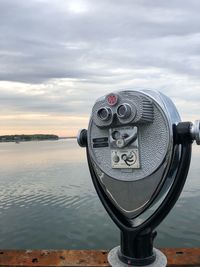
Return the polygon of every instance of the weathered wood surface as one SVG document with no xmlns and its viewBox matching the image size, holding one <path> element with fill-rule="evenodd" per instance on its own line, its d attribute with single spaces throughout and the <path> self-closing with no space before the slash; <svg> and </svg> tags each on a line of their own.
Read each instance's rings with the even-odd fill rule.
<svg viewBox="0 0 200 267">
<path fill-rule="evenodd" d="M 0 250 L 0 266 L 48 266 L 46 267 L 53 266 L 80 267 L 96 267 L 109 266 L 107 259 L 107 251 L 101 250 Z M 179 249 L 171 248 L 164 248 L 166 249 L 161 249 L 167 257 L 168 261 L 168 266 L 200 266 L 200 248 L 183 248 Z"/>
</svg>

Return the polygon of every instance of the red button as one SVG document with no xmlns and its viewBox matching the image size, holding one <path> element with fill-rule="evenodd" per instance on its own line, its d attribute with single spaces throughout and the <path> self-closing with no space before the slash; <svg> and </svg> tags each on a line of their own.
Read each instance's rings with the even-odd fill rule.
<svg viewBox="0 0 200 267">
<path fill-rule="evenodd" d="M 107 96 L 107 100 L 108 104 L 112 106 L 116 104 L 118 99 L 117 95 L 113 94 L 111 94 Z"/>
</svg>

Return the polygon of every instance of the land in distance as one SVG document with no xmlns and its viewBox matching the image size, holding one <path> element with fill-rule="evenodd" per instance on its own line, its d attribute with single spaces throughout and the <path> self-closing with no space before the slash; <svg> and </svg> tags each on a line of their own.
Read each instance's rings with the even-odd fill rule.
<svg viewBox="0 0 200 267">
<path fill-rule="evenodd" d="M 23 134 L 21 135 L 6 135 L 0 136 L 0 142 L 15 142 L 17 143 L 25 141 L 35 141 L 52 140 L 57 140 L 60 138 L 56 135 L 50 134 L 33 134 L 31 135 Z"/>
</svg>

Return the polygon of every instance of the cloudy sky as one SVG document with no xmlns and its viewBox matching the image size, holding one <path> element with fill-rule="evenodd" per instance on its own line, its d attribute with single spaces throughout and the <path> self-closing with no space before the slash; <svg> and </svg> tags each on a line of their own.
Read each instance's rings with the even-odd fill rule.
<svg viewBox="0 0 200 267">
<path fill-rule="evenodd" d="M 143 88 L 158 89 L 172 98 L 179 110 L 183 120 L 200 119 L 200 0 L 171 0 L 167 1 L 157 0 L 54 0 L 0 0 L 0 135 L 19 133 L 53 133 L 63 136 L 75 135 L 78 129 L 87 126 L 89 113 L 95 100 L 100 96 L 112 91 L 123 89 L 138 89 Z"/>
</svg>

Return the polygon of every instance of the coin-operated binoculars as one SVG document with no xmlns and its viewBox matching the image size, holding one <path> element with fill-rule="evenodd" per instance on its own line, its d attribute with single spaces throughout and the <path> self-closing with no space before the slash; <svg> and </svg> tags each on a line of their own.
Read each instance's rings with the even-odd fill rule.
<svg viewBox="0 0 200 267">
<path fill-rule="evenodd" d="M 141 91 L 122 91 L 109 94 L 98 99 L 93 107 L 88 129 L 81 130 L 77 139 L 80 146 L 86 147 L 88 163 L 93 182 L 98 195 L 106 210 L 121 232 L 121 242 L 120 246 L 111 250 L 108 256 L 109 263 L 113 266 L 143 266 L 151 264 L 157 266 L 165 266 L 167 262 L 166 257 L 158 250 L 153 247 L 153 241 L 156 235 L 155 229 L 168 214 L 176 202 L 183 188 L 189 168 L 191 156 L 191 146 L 194 139 L 200 145 L 200 121 L 190 122 L 182 122 L 175 106 L 167 96 L 157 91 L 145 90 Z"/>
</svg>

